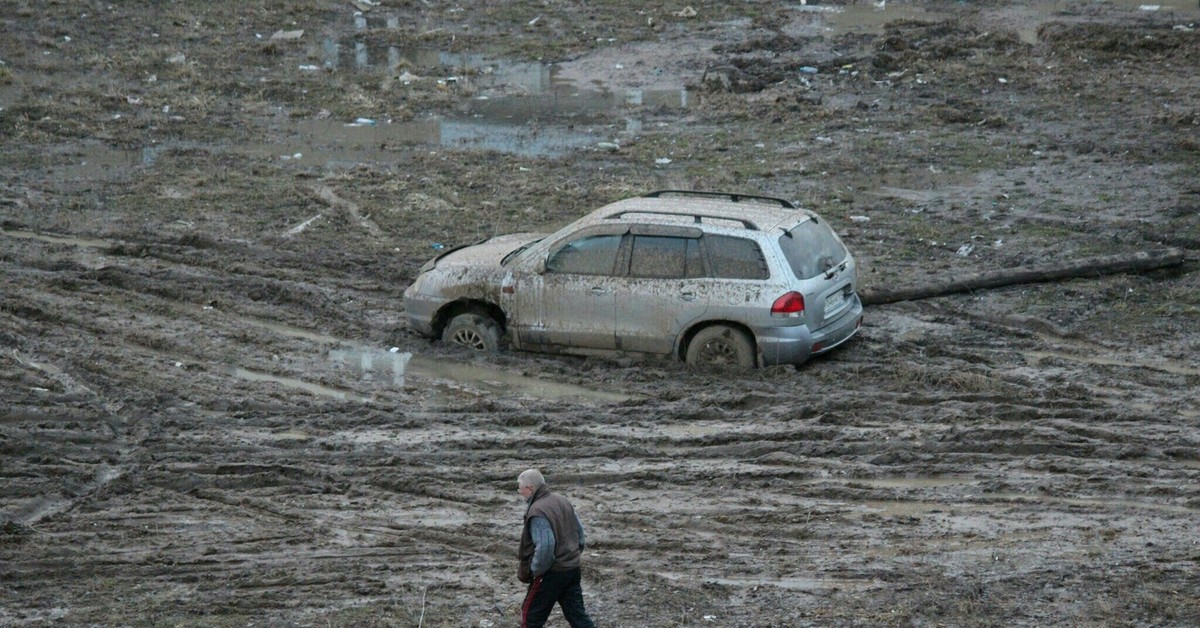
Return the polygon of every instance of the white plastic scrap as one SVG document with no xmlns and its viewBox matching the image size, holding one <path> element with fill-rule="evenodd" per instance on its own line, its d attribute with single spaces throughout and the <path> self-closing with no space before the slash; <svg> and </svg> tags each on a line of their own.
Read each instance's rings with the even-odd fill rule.
<svg viewBox="0 0 1200 628">
<path fill-rule="evenodd" d="M 963 257 L 967 257 L 973 252 L 974 248 L 974 244 L 965 244 L 960 246 L 956 252 L 956 255 Z"/>
</svg>

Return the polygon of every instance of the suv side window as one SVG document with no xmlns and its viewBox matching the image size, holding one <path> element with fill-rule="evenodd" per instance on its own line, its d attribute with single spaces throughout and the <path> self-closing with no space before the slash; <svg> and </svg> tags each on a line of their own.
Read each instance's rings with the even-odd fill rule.
<svg viewBox="0 0 1200 628">
<path fill-rule="evenodd" d="M 691 278 L 704 276 L 703 264 L 698 239 L 680 237 L 635 235 L 632 242 L 630 276 L 642 278 Z"/>
<path fill-rule="evenodd" d="M 583 238 L 570 242 L 551 256 L 546 263 L 546 271 L 556 273 L 590 275 L 612 275 L 616 264 L 617 255 L 622 239 L 622 235 L 597 235 Z"/>
<path fill-rule="evenodd" d="M 705 243 L 711 270 L 710 275 L 718 278 L 763 280 L 770 277 L 769 269 L 761 250 L 755 241 L 747 239 L 721 235 L 707 234 L 703 237 Z"/>
</svg>

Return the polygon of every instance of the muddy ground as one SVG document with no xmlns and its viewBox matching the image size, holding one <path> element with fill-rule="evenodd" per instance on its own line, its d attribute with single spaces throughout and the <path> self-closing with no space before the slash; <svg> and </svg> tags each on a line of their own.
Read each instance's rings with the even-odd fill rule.
<svg viewBox="0 0 1200 628">
<path fill-rule="evenodd" d="M 1200 8 L 1188 3 L 984 1 L 905 3 L 418 1 L 85 2 L 13 0 L 0 7 L 0 625 L 514 626 L 522 595 L 514 560 L 522 508 L 514 477 L 533 465 L 576 504 L 591 539 L 584 568 L 586 603 L 603 626 L 1191 626 L 1200 624 L 1200 53 Z M 434 250 L 495 233 L 551 228 L 608 201 L 661 188 L 750 191 L 794 199 L 831 220 L 860 261 L 862 290 L 928 284 L 975 272 L 1177 247 L 1188 262 L 1148 273 L 1096 276 L 868 307 L 861 336 L 833 354 L 803 366 L 742 373 L 698 371 L 670 361 L 466 354 L 407 332 L 400 294 Z"/>
</svg>

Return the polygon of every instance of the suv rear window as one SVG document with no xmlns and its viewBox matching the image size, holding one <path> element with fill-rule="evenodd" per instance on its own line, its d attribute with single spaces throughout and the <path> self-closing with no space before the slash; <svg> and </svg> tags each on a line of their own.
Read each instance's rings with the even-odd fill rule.
<svg viewBox="0 0 1200 628">
<path fill-rule="evenodd" d="M 728 236 L 707 234 L 703 237 L 711 266 L 711 275 L 718 278 L 741 279 L 769 279 L 770 273 L 759 245 L 752 240 Z"/>
<path fill-rule="evenodd" d="M 791 229 L 789 237 L 786 233 L 779 238 L 779 246 L 797 279 L 808 279 L 821 274 L 844 261 L 848 253 L 846 249 L 827 224 L 814 220 L 805 220 Z"/>
</svg>

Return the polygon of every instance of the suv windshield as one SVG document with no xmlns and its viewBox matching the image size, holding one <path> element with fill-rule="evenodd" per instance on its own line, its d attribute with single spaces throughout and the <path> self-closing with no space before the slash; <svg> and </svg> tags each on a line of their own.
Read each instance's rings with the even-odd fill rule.
<svg viewBox="0 0 1200 628">
<path fill-rule="evenodd" d="M 506 266 L 511 259 L 535 244 L 542 241 L 543 237 L 533 241 L 532 241 L 521 246 L 507 254 L 501 259 L 501 266 Z"/>
<path fill-rule="evenodd" d="M 841 263 L 847 257 L 847 250 L 826 223 L 815 220 L 805 220 L 791 229 L 790 234 L 786 233 L 779 237 L 779 245 L 793 272 L 798 279 L 809 279 L 825 272 Z"/>
</svg>

